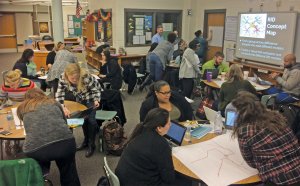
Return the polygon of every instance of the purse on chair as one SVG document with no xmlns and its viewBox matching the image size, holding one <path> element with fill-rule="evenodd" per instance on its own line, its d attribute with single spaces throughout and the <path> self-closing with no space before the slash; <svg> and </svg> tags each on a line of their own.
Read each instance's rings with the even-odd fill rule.
<svg viewBox="0 0 300 186">
<path fill-rule="evenodd" d="M 205 106 L 209 108 L 212 108 L 214 102 L 215 101 L 209 98 L 210 97 L 207 97 L 203 98 L 198 107 L 198 108 L 196 112 L 196 116 L 200 119 L 206 119 L 206 117 L 205 112 L 203 107 Z"/>
</svg>

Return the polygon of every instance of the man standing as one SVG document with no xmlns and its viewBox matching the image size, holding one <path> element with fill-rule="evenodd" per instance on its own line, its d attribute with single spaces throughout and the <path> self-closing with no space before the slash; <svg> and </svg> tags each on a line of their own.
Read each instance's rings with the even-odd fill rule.
<svg viewBox="0 0 300 186">
<path fill-rule="evenodd" d="M 219 73 L 223 72 L 227 72 L 229 71 L 229 67 L 228 65 L 223 63 L 224 58 L 224 54 L 222 52 L 218 51 L 217 53 L 216 51 L 214 58 L 212 60 L 208 61 L 202 66 L 202 70 L 201 73 L 204 74 L 204 71 L 207 69 L 219 69 Z"/>
<path fill-rule="evenodd" d="M 164 40 L 162 35 L 163 33 L 163 27 L 160 25 L 158 25 L 157 28 L 157 33 L 152 37 L 151 42 L 152 43 L 158 43 L 159 45 L 160 42 Z"/>
<path fill-rule="evenodd" d="M 284 57 L 284 71 L 282 77 L 278 76 L 281 74 L 274 72 L 269 76 L 272 78 L 276 80 L 279 86 L 280 87 L 274 87 L 270 88 L 267 92 L 269 94 L 278 94 L 276 97 L 276 102 L 281 103 L 289 103 L 294 102 L 298 100 L 295 96 L 300 96 L 300 64 L 296 62 L 296 56 L 293 54 L 289 54 Z"/>
<path fill-rule="evenodd" d="M 200 61 L 201 64 L 203 64 L 206 59 L 206 54 L 208 47 L 208 43 L 206 43 L 212 39 L 212 30 L 210 30 L 209 35 L 207 39 L 203 38 L 202 33 L 202 32 L 203 31 L 199 30 L 194 33 L 195 35 L 194 41 L 195 39 L 199 44 L 200 42 L 200 45 L 196 52 Z"/>
</svg>

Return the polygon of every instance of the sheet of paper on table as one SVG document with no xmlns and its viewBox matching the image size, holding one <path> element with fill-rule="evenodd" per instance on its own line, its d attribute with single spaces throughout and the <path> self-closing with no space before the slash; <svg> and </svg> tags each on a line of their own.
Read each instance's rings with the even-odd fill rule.
<svg viewBox="0 0 300 186">
<path fill-rule="evenodd" d="M 16 128 L 16 129 L 20 129 L 25 128 L 22 126 L 24 126 L 22 121 L 20 120 L 19 119 L 17 115 L 17 108 L 11 108 L 14 121 Z"/>
<path fill-rule="evenodd" d="M 207 141 L 191 145 L 176 147 L 172 149 L 173 155 L 177 158 L 187 167 L 203 181 L 208 185 L 213 186 L 222 186 L 229 185 L 249 177 L 257 174 L 259 172 L 257 170 L 250 167 L 248 165 L 244 160 L 241 155 L 237 140 L 236 138 L 232 139 L 230 131 L 226 133 Z"/>
</svg>

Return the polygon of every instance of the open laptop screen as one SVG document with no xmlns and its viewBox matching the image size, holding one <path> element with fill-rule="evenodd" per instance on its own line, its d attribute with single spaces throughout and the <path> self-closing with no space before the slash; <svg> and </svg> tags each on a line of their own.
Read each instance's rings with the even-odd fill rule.
<svg viewBox="0 0 300 186">
<path fill-rule="evenodd" d="M 186 131 L 186 127 L 177 123 L 178 122 L 171 121 L 171 125 L 169 130 L 167 134 L 164 136 L 168 139 L 176 144 L 180 146 L 184 137 Z"/>
<path fill-rule="evenodd" d="M 229 129 L 233 129 L 233 127 L 234 127 L 237 116 L 237 112 L 234 110 L 226 110 L 225 117 L 225 128 Z"/>
</svg>

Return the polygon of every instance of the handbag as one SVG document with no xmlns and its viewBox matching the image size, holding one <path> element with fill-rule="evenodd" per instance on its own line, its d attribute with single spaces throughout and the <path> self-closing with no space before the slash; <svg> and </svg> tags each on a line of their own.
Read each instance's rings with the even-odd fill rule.
<svg viewBox="0 0 300 186">
<path fill-rule="evenodd" d="M 209 107 L 207 108 L 212 108 L 214 102 L 215 101 L 209 98 L 210 97 L 207 97 L 203 98 L 199 105 L 197 110 L 196 112 L 196 116 L 200 119 L 201 119 L 205 120 L 206 118 L 205 112 L 204 110 L 204 106 Z"/>
</svg>

